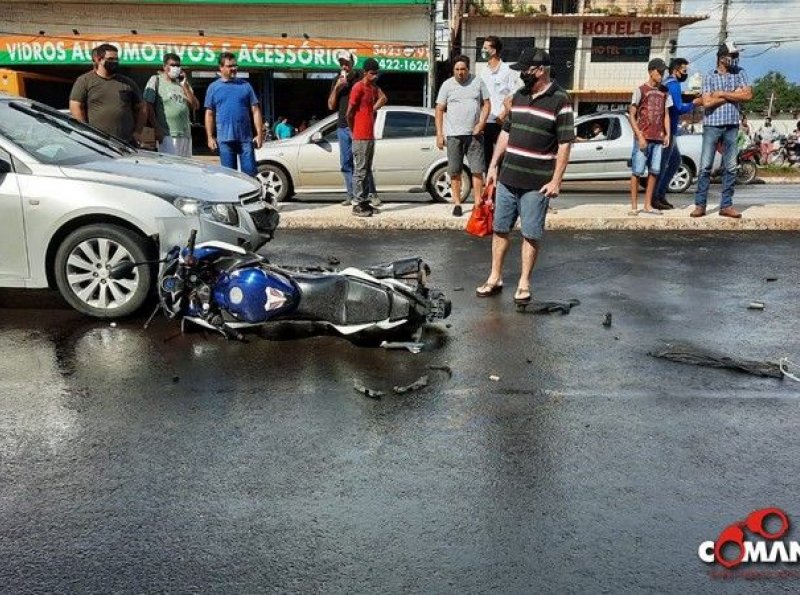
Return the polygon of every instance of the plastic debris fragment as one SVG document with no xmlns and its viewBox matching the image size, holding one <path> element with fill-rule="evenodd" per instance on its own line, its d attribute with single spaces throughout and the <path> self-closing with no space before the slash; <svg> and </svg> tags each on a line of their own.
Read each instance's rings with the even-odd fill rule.
<svg viewBox="0 0 800 595">
<path fill-rule="evenodd" d="M 354 389 L 369 398 L 375 399 L 379 399 L 386 394 L 382 391 L 381 391 L 364 386 L 357 381 L 354 381 Z"/>
<path fill-rule="evenodd" d="M 680 363 L 719 368 L 723 368 L 764 377 L 782 378 L 784 375 L 779 364 L 771 362 L 765 362 L 729 357 L 689 345 L 667 345 L 661 349 L 648 353 L 648 355 Z"/>
<path fill-rule="evenodd" d="M 419 390 L 428 386 L 428 376 L 424 375 L 412 383 L 408 385 L 404 386 L 393 386 L 393 392 L 397 394 L 402 394 L 413 391 Z"/>
<path fill-rule="evenodd" d="M 406 349 L 412 353 L 416 354 L 421 352 L 424 347 L 424 343 L 418 342 L 393 342 L 383 341 L 379 346 L 385 349 Z"/>
</svg>

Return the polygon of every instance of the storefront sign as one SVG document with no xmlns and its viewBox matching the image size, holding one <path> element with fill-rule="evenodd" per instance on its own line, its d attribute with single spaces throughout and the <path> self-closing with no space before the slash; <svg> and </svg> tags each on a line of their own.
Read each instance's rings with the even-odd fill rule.
<svg viewBox="0 0 800 595">
<path fill-rule="evenodd" d="M 81 36 L 69 37 L 0 35 L 0 66 L 12 65 L 90 65 L 92 48 L 102 43 L 111 43 L 119 49 L 122 66 L 161 66 L 164 53 L 174 53 L 180 56 L 184 67 L 216 67 L 220 51 L 230 51 L 237 55 L 239 65 L 241 69 L 256 68 L 315 70 L 339 70 L 338 58 L 349 53 L 356 54 L 358 67 L 368 57 L 376 58 L 383 70 L 399 72 L 427 72 L 429 49 L 424 45 L 403 45 L 391 42 L 375 42 L 340 40 L 309 40 L 285 38 L 233 38 L 129 35 L 121 36 Z"/>
<path fill-rule="evenodd" d="M 643 21 L 635 22 L 631 20 L 608 20 L 606 21 L 592 21 L 584 22 L 582 29 L 583 35 L 615 35 L 620 36 L 643 35 L 647 36 L 654 35 L 659 35 L 662 31 L 662 21 Z"/>
<path fill-rule="evenodd" d="M 646 62 L 650 59 L 651 47 L 651 37 L 635 37 L 631 38 L 613 37 L 593 37 L 591 49 L 591 62 Z"/>
</svg>

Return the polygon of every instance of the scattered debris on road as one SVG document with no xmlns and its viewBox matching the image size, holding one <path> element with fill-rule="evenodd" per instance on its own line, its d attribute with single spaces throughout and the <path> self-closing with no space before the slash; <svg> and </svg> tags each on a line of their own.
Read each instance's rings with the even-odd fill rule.
<svg viewBox="0 0 800 595">
<path fill-rule="evenodd" d="M 576 299 L 570 299 L 563 301 L 535 301 L 528 304 L 517 304 L 518 311 L 525 311 L 529 310 L 534 314 L 548 314 L 556 312 L 561 312 L 563 316 L 568 314 L 572 308 L 580 304 L 580 301 Z"/>
<path fill-rule="evenodd" d="M 747 308 L 753 310 L 763 310 L 765 306 L 764 303 L 760 302 L 750 302 Z"/>
<path fill-rule="evenodd" d="M 689 345 L 673 345 L 669 344 L 659 350 L 648 352 L 648 355 L 680 363 L 711 367 L 728 369 L 763 377 L 782 378 L 784 374 L 779 364 L 771 362 L 765 362 L 729 357 Z"/>
<path fill-rule="evenodd" d="M 419 390 L 428 386 L 428 375 L 424 375 L 412 383 L 408 385 L 404 386 L 393 386 L 393 392 L 397 394 L 402 394 L 413 391 Z"/>
<path fill-rule="evenodd" d="M 612 314 L 611 312 L 607 312 L 604 316 L 602 323 L 603 327 L 610 327 L 612 324 Z"/>
<path fill-rule="evenodd" d="M 785 357 L 779 361 L 779 367 L 783 375 L 795 381 L 800 382 L 800 364 L 796 364 Z"/>
<path fill-rule="evenodd" d="M 496 375 L 490 375 L 489 378 L 491 381 L 495 381 L 495 382 L 500 380 L 500 376 Z"/>
<path fill-rule="evenodd" d="M 424 347 L 424 343 L 418 342 L 393 342 L 383 341 L 379 346 L 385 349 L 406 349 L 412 353 L 416 354 L 421 352 Z"/>
<path fill-rule="evenodd" d="M 452 378 L 453 374 L 451 367 L 446 365 L 428 365 L 428 370 L 433 370 L 444 371 L 448 376 L 448 378 Z"/>
<path fill-rule="evenodd" d="M 354 389 L 369 398 L 375 399 L 379 399 L 385 395 L 385 392 L 370 388 L 364 386 L 357 381 L 354 380 Z"/>
</svg>

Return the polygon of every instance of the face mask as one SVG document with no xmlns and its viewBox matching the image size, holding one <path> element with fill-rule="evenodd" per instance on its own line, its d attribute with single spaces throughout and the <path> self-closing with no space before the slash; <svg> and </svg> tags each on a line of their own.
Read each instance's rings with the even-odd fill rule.
<svg viewBox="0 0 800 595">
<path fill-rule="evenodd" d="M 527 73 L 527 72 L 520 75 L 523 82 L 526 87 L 531 88 L 535 85 L 538 80 L 537 74 L 532 73 Z"/>
<path fill-rule="evenodd" d="M 181 75 L 182 69 L 180 66 L 170 66 L 168 69 L 168 76 L 173 79 L 176 79 Z"/>
<path fill-rule="evenodd" d="M 106 60 L 103 65 L 108 73 L 113 74 L 117 71 L 119 66 L 119 62 L 115 60 Z"/>
<path fill-rule="evenodd" d="M 488 60 L 490 56 L 490 52 L 488 50 L 484 49 L 482 49 L 481 52 L 481 57 L 484 61 Z"/>
<path fill-rule="evenodd" d="M 676 76 L 676 80 L 679 82 L 683 83 L 684 82 L 688 79 L 688 74 L 684 73 L 685 74 L 680 74 Z"/>
<path fill-rule="evenodd" d="M 726 57 L 723 58 L 723 62 L 726 66 L 729 72 L 733 74 L 737 74 L 740 70 L 738 63 L 738 58 Z"/>
</svg>

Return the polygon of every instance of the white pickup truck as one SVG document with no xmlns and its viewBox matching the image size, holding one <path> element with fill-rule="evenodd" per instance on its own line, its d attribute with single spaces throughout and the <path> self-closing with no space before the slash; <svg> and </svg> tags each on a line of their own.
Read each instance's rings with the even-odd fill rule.
<svg viewBox="0 0 800 595">
<path fill-rule="evenodd" d="M 631 161 L 633 142 L 633 132 L 626 113 L 621 111 L 589 114 L 576 118 L 576 133 L 578 137 L 586 138 L 595 123 L 599 124 L 605 139 L 577 141 L 572 146 L 569 164 L 565 174 L 565 181 L 615 180 L 628 179 L 631 174 Z M 669 184 L 668 191 L 674 193 L 684 192 L 691 186 L 698 172 L 702 147 L 702 134 L 684 134 L 677 137 L 678 146 L 682 156 L 681 166 Z M 716 153 L 714 168 L 719 167 L 720 155 Z"/>
</svg>

